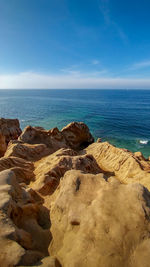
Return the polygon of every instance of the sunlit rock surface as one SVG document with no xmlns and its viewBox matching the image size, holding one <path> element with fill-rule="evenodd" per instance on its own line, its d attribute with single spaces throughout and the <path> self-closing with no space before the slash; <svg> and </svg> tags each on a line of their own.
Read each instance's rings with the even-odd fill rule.
<svg viewBox="0 0 150 267">
<path fill-rule="evenodd" d="M 72 123 L 71 123 L 65 127 L 60 131 L 56 128 L 54 128 L 50 130 L 46 130 L 40 127 L 35 127 L 27 126 L 19 138 L 20 141 L 31 144 L 45 144 L 50 150 L 51 148 L 51 154 L 60 148 L 65 147 L 70 147 L 73 149 L 79 149 L 84 147 L 90 144 L 94 141 L 94 139 L 91 134 L 88 127 L 83 123 L 81 122 L 74 122 Z"/>
<path fill-rule="evenodd" d="M 45 144 L 37 144 L 31 145 L 33 144 L 24 143 L 20 141 L 16 140 L 18 141 L 13 141 L 9 142 L 6 153 L 5 154 L 6 157 L 13 156 L 22 158 L 29 161 L 36 161 L 47 155 L 49 155 L 51 151 L 49 150 Z"/>
<path fill-rule="evenodd" d="M 150 190 L 150 162 L 147 160 L 145 160 L 141 153 L 133 153 L 127 150 L 118 148 L 106 142 L 102 143 L 94 143 L 88 147 L 87 146 L 86 153 L 90 153 L 96 159 L 97 163 L 101 169 L 114 173 L 119 180 L 123 183 L 133 183 L 138 182 L 146 187 Z"/>
<path fill-rule="evenodd" d="M 101 170 L 97 164 L 93 156 L 87 154 L 85 155 L 78 155 L 74 150 L 70 149 L 61 149 L 59 150 L 58 150 L 54 153 L 40 160 L 35 163 L 35 170 L 34 172 L 35 176 L 35 180 L 32 184 L 32 187 L 42 194 L 43 195 L 45 195 L 52 194 L 55 190 L 58 185 L 60 180 L 63 176 L 65 172 L 72 169 L 81 170 L 85 173 L 97 173 L 101 172 Z"/>
<path fill-rule="evenodd" d="M 37 260 L 44 256 L 48 255 L 48 246 L 51 239 L 51 235 L 49 229 L 50 226 L 49 215 L 46 209 L 43 205 L 43 200 L 38 194 L 20 186 L 13 171 L 9 170 L 0 172 L 0 251 L 0 266 L 12 266 L 22 264 L 26 265 L 30 265 L 37 262 Z"/>
<path fill-rule="evenodd" d="M 144 266 L 145 258 L 150 259 L 150 236 L 149 232 L 150 228 L 150 193 L 144 187 L 139 184 L 135 184 L 123 185 L 112 177 L 106 181 L 102 174 L 93 175 L 91 174 L 84 174 L 79 171 L 71 171 L 66 173 L 54 194 L 54 201 L 51 205 L 51 231 L 53 238 L 49 250 L 52 255 L 56 255 L 62 266 L 93 266 L 100 267 L 110 266 L 119 267 L 136 266 L 140 259 L 141 265 L 138 266 Z M 143 255 L 142 248 L 146 248 Z"/>
<path fill-rule="evenodd" d="M 93 143 L 94 140 L 88 128 L 84 123 L 74 122 L 69 124 L 60 131 L 56 128 L 49 130 L 38 127 L 27 126 L 21 134 L 18 120 L 10 120 L 0 119 L 0 126 L 0 242 L 0 266 L 4 267 L 19 266 L 74 267 L 149 267 L 150 257 L 150 192 L 150 161 L 144 158 L 141 152 L 133 153 L 125 149 L 121 149 L 99 139 L 97 143 Z"/>
</svg>

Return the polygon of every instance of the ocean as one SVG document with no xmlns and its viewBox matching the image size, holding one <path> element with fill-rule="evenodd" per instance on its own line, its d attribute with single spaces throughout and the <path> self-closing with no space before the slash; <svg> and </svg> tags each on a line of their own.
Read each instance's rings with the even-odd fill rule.
<svg viewBox="0 0 150 267">
<path fill-rule="evenodd" d="M 82 121 L 87 124 L 95 139 L 102 138 L 102 141 L 108 141 L 118 147 L 129 149 L 134 152 L 137 151 L 141 151 L 144 155 L 146 157 L 150 156 L 150 90 L 97 90 L 93 89 L 89 90 L 41 90 L 0 90 L 0 117 L 9 118 L 19 118 L 22 130 L 26 125 L 41 126 L 46 129 L 50 129 L 57 126 L 60 129 L 72 121 Z"/>
</svg>

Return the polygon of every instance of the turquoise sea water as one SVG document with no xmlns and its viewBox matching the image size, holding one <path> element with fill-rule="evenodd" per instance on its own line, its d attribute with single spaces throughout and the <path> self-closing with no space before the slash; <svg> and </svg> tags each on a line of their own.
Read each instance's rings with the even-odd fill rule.
<svg viewBox="0 0 150 267">
<path fill-rule="evenodd" d="M 22 129 L 27 125 L 37 126 L 41 126 L 47 129 L 49 129 L 57 126 L 60 129 L 72 121 L 84 121 L 88 126 L 96 140 L 99 136 L 104 141 L 106 140 L 119 147 L 126 148 L 132 151 L 141 151 L 146 157 L 150 156 L 150 90 L 96 90 L 90 89 L 92 90 L 0 90 L 0 117 L 11 118 L 18 118 L 20 121 Z"/>
</svg>

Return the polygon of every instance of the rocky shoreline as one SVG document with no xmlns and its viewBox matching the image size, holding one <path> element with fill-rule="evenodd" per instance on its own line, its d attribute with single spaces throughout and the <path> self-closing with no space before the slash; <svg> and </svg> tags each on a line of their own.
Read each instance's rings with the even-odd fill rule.
<svg viewBox="0 0 150 267">
<path fill-rule="evenodd" d="M 27 126 L 22 133 L 18 119 L 1 119 L 0 120 L 0 267 L 16 266 L 83 267 L 149 267 L 150 257 L 150 160 L 144 158 L 140 152 L 133 153 L 125 149 L 121 149 L 100 140 L 95 142 L 88 128 L 84 123 L 74 122 L 69 124 L 60 131 L 56 128 L 47 131 L 40 127 Z"/>
</svg>

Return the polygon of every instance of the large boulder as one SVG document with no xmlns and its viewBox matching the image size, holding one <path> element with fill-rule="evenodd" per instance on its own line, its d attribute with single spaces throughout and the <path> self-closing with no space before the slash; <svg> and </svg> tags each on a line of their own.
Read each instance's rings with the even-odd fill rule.
<svg viewBox="0 0 150 267">
<path fill-rule="evenodd" d="M 150 260 L 150 236 L 149 232 L 150 226 L 150 193 L 143 186 L 136 184 L 123 185 L 114 178 L 110 178 L 106 181 L 102 174 L 93 175 L 91 174 L 84 174 L 79 171 L 72 170 L 65 174 L 53 196 L 53 202 L 51 205 L 51 230 L 53 238 L 49 249 L 51 256 L 55 255 L 58 259 L 62 266 L 103 267 L 148 267 Z"/>
<path fill-rule="evenodd" d="M 141 153 L 135 153 L 135 154 L 127 150 L 115 147 L 107 142 L 102 142 L 104 143 L 94 143 L 90 145 L 90 146 L 86 148 L 86 153 L 90 153 L 96 160 L 99 166 L 102 170 L 114 173 L 114 174 L 121 182 L 126 183 L 133 183 L 138 182 L 146 187 L 150 190 L 150 162 L 147 160 L 145 160 Z"/>
<path fill-rule="evenodd" d="M 82 122 L 72 122 L 61 130 L 62 133 L 65 138 L 67 143 L 71 148 L 75 149 L 79 149 L 84 148 L 90 144 L 94 142 L 94 139 L 89 130 L 88 126 Z"/>
<path fill-rule="evenodd" d="M 0 156 L 3 156 L 6 150 L 8 144 L 10 140 L 14 140 L 18 138 L 21 133 L 21 131 L 19 121 L 18 119 L 7 119 L 1 118 L 0 121 Z"/>
</svg>

